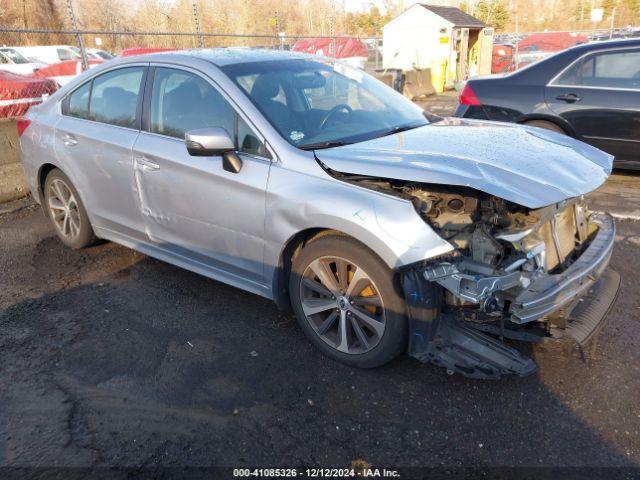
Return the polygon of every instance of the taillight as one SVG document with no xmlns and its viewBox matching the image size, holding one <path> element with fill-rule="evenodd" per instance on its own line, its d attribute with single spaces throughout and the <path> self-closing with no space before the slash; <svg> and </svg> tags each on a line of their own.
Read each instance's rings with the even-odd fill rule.
<svg viewBox="0 0 640 480">
<path fill-rule="evenodd" d="M 481 104 L 468 82 L 464 87 L 459 96 L 459 103 L 462 105 L 477 106 L 481 105 Z"/>
<path fill-rule="evenodd" d="M 24 119 L 18 119 L 17 122 L 17 127 L 18 135 L 21 137 L 30 124 L 30 120 Z"/>
</svg>

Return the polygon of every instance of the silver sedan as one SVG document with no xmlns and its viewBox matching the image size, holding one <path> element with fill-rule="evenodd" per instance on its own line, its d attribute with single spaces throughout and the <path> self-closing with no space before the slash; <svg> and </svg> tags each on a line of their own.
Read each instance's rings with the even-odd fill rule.
<svg viewBox="0 0 640 480">
<path fill-rule="evenodd" d="M 376 367 L 403 353 L 472 378 L 496 378 L 506 374 L 529 375 L 536 364 L 503 340 L 541 341 L 568 336 L 583 346 L 598 332 L 617 291 L 619 278 L 607 267 L 616 231 L 610 215 L 589 213 L 581 197 L 601 185 L 611 171 L 611 156 L 568 137 L 531 127 L 434 117 L 364 72 L 333 60 L 284 52 L 222 49 L 154 54 L 111 61 L 82 74 L 20 120 L 22 162 L 32 194 L 39 201 L 62 242 L 75 249 L 89 246 L 97 239 L 106 239 L 273 300 L 282 308 L 292 308 L 305 335 L 326 355 L 356 367 Z"/>
</svg>

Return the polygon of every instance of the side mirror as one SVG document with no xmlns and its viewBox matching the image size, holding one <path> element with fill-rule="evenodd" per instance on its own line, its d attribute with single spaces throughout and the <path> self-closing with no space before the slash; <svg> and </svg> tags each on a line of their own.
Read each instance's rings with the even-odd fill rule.
<svg viewBox="0 0 640 480">
<path fill-rule="evenodd" d="M 185 145 L 190 155 L 195 156 L 223 156 L 223 169 L 233 173 L 239 173 L 242 167 L 242 161 L 235 152 L 235 146 L 233 141 L 228 133 L 224 128 L 218 127 L 211 127 L 201 129 L 191 130 L 185 133 Z"/>
</svg>

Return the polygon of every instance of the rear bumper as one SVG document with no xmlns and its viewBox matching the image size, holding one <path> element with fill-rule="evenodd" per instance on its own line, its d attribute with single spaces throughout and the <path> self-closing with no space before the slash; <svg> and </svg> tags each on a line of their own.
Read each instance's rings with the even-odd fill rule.
<svg viewBox="0 0 640 480">
<path fill-rule="evenodd" d="M 516 297 L 510 308 L 511 320 L 520 324 L 538 320 L 563 308 L 567 317 L 577 304 L 580 298 L 591 289 L 608 266 L 611 256 L 615 239 L 615 224 L 613 218 L 607 214 L 593 214 L 588 221 L 598 224 L 599 230 L 589 246 L 576 261 L 563 272 L 559 274 L 545 276 L 533 282 Z M 614 292 L 609 305 L 616 298 Z"/>
</svg>

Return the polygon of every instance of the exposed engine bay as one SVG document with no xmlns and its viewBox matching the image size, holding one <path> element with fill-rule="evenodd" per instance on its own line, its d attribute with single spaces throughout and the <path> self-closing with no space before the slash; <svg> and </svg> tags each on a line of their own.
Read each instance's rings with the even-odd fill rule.
<svg viewBox="0 0 640 480">
<path fill-rule="evenodd" d="M 342 180 L 409 200 L 423 220 L 455 247 L 454 252 L 416 264 L 403 273 L 403 283 L 413 332 L 410 341 L 410 355 L 445 366 L 448 370 L 476 378 L 495 378 L 506 373 L 529 374 L 536 369 L 534 362 L 502 342 L 505 338 L 535 342 L 561 337 L 565 332 L 582 345 L 589 340 L 607 312 L 602 312 L 593 325 L 575 330 L 578 323 L 571 322 L 571 314 L 587 290 L 594 285 L 608 263 L 615 230 L 612 219 L 589 213 L 581 196 L 538 209 L 530 209 L 470 188 L 424 184 L 333 173 Z"/>
<path fill-rule="evenodd" d="M 437 280 L 451 275 L 454 270 L 461 274 L 491 276 L 518 271 L 527 272 L 522 276 L 524 285 L 537 274 L 547 272 L 554 273 L 562 271 L 578 257 L 597 228 L 587 222 L 589 213 L 581 199 L 574 199 L 539 209 L 529 209 L 487 194 L 463 187 L 450 187 L 383 180 L 374 180 L 366 177 L 346 176 L 347 180 L 371 188 L 400 196 L 412 202 L 417 212 L 430 226 L 455 247 L 455 253 L 427 263 L 435 268 L 425 272 L 429 280 Z M 483 293 L 463 288 L 453 295 L 459 300 L 450 299 L 451 305 L 459 305 L 465 302 L 478 303 Z"/>
</svg>

